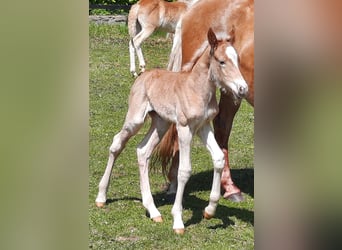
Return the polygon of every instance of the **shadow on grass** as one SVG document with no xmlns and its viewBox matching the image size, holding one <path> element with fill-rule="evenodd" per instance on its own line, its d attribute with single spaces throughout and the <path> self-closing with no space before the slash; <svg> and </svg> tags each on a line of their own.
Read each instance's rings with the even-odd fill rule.
<svg viewBox="0 0 342 250">
<path fill-rule="evenodd" d="M 127 197 L 112 199 L 107 199 L 106 202 L 107 205 L 113 203 L 120 201 L 132 201 L 141 202 L 142 204 L 142 199 L 137 197 L 133 197 L 125 196 Z"/>
<path fill-rule="evenodd" d="M 249 211 L 246 209 L 240 208 L 236 208 L 224 206 L 219 204 L 217 207 L 216 213 L 214 217 L 221 220 L 223 224 L 218 224 L 214 226 L 210 227 L 211 229 L 222 228 L 226 228 L 235 223 L 229 219 L 230 216 L 234 216 L 238 219 L 250 224 L 254 226 L 254 212 Z M 208 205 L 208 200 L 204 200 L 200 199 L 194 195 L 190 195 L 185 197 L 183 204 L 185 209 L 191 209 L 193 213 L 191 219 L 186 222 L 185 225 L 186 227 L 191 225 L 200 223 L 203 219 L 203 212 L 204 208 Z"/>
<path fill-rule="evenodd" d="M 208 199 L 204 200 L 190 193 L 198 191 L 206 191 L 211 190 L 213 175 L 213 170 L 209 171 L 201 172 L 192 176 L 191 177 L 186 186 L 183 202 L 183 207 L 193 211 L 193 215 L 191 219 L 186 222 L 185 226 L 199 223 L 203 218 L 203 210 L 208 204 Z M 219 228 L 225 228 L 234 223 L 227 217 L 234 216 L 241 220 L 254 225 L 254 212 L 246 210 L 248 209 L 228 207 L 219 204 L 214 218 L 218 218 L 222 220 L 222 224 L 213 227 L 212 229 Z M 248 168 L 246 169 L 235 169 L 231 170 L 232 177 L 236 185 L 240 188 L 242 192 L 254 198 L 254 168 Z M 174 196 L 168 196 L 164 192 L 153 195 L 157 207 L 169 204 L 173 204 Z"/>
<path fill-rule="evenodd" d="M 244 193 L 254 198 L 254 168 L 246 168 L 244 169 L 231 169 L 232 178 L 234 182 L 240 189 Z M 185 192 L 190 193 L 194 191 L 206 191 L 211 189 L 212 182 L 213 178 L 213 171 L 212 170 L 208 171 L 202 172 L 192 176 L 191 177 L 187 184 Z"/>
<path fill-rule="evenodd" d="M 183 202 L 183 206 L 185 209 L 189 209 L 193 211 L 192 218 L 185 223 L 185 226 L 187 226 L 200 223 L 203 219 L 203 210 L 208 204 L 208 199 L 203 200 L 192 194 L 193 192 L 202 191 L 207 191 L 211 189 L 213 174 L 213 170 L 209 171 L 201 172 L 192 176 L 191 177 L 186 186 Z M 235 223 L 228 217 L 233 216 L 247 223 L 254 225 L 254 213 L 246 209 L 242 208 L 227 207 L 226 205 L 221 205 L 219 204 L 216 211 L 215 218 L 222 220 L 222 224 L 220 224 L 210 227 L 210 229 L 225 228 Z M 232 169 L 231 172 L 234 183 L 240 188 L 242 192 L 254 198 L 254 169 L 250 168 L 245 169 Z M 174 196 L 169 196 L 164 192 L 160 192 L 153 195 L 154 200 L 157 207 L 173 204 Z M 108 204 L 123 200 L 128 200 L 142 202 L 141 198 L 135 197 L 121 197 L 123 198 L 109 199 L 105 202 Z"/>
</svg>

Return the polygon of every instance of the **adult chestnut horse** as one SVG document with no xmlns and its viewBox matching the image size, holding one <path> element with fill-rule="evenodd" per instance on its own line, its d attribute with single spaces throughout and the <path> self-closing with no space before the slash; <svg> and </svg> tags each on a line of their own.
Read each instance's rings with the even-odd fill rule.
<svg viewBox="0 0 342 250">
<path fill-rule="evenodd" d="M 211 26 L 215 33 L 225 35 L 233 28 L 235 32 L 235 38 L 233 44 L 238 53 L 240 70 L 248 85 L 249 91 L 246 100 L 254 107 L 254 0 L 201 0 L 191 7 L 183 17 L 181 22 L 177 26 L 172 51 L 170 56 L 169 69 L 176 71 L 182 70 L 187 71 L 191 70 L 200 56 L 204 51 L 207 45 L 206 38 L 206 32 Z M 240 190 L 234 183 L 231 177 L 230 170 L 228 152 L 228 142 L 233 122 L 234 117 L 240 106 L 242 100 L 237 100 L 233 98 L 231 93 L 224 93 L 222 90 L 219 105 L 219 113 L 214 120 L 214 127 L 216 140 L 222 149 L 225 155 L 226 162 L 221 181 L 221 186 L 225 192 L 223 197 L 237 202 L 243 200 L 243 197 Z M 160 145 L 157 151 L 158 156 L 161 160 L 164 167 L 172 160 L 168 177 L 170 181 L 169 193 L 175 193 L 177 185 L 178 159 L 178 150 L 177 133 L 173 125 L 169 130 Z"/>
</svg>

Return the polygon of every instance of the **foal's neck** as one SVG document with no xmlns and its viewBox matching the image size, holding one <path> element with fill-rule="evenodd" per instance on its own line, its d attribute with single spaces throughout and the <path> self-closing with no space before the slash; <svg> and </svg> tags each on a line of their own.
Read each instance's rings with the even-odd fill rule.
<svg viewBox="0 0 342 250">
<path fill-rule="evenodd" d="M 200 58 L 198 60 L 192 69 L 190 75 L 190 77 L 193 81 L 196 86 L 200 89 L 208 89 L 208 88 L 212 91 L 216 91 L 216 87 L 213 82 L 209 81 L 209 66 L 210 60 L 209 56 L 210 48 L 209 46 L 204 52 Z"/>
</svg>

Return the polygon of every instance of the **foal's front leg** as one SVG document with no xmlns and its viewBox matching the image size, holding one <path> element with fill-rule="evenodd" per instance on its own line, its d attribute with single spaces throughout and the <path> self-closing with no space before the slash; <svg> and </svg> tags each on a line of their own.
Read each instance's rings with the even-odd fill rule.
<svg viewBox="0 0 342 250">
<path fill-rule="evenodd" d="M 179 155 L 180 161 L 178 173 L 178 185 L 174 205 L 172 209 L 173 221 L 173 228 L 176 234 L 184 234 L 184 224 L 182 218 L 182 212 L 183 208 L 182 206 L 182 202 L 185 186 L 190 177 L 191 173 L 190 147 L 192 139 L 192 130 L 187 126 L 184 127 L 180 125 L 177 125 L 177 129 L 179 137 Z"/>
<path fill-rule="evenodd" d="M 220 182 L 223 168 L 225 162 L 223 153 L 216 141 L 214 135 L 213 131 L 209 123 L 205 125 L 200 129 L 199 128 L 198 134 L 208 150 L 210 151 L 212 157 L 214 168 L 213 180 L 212 187 L 210 195 L 209 205 L 205 208 L 204 215 L 205 218 L 208 219 L 212 218 L 214 216 L 218 203 L 220 196 Z"/>
</svg>

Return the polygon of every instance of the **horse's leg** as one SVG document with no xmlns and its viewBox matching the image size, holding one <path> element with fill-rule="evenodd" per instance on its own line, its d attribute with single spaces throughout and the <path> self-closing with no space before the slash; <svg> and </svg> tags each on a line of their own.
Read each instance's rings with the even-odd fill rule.
<svg viewBox="0 0 342 250">
<path fill-rule="evenodd" d="M 221 96 L 219 104 L 219 108 L 220 112 L 215 118 L 213 122 L 214 126 L 215 137 L 219 145 L 222 149 L 224 153 L 225 157 L 225 166 L 222 173 L 221 182 L 222 187 L 225 192 L 223 196 L 225 198 L 237 202 L 243 201 L 243 197 L 240 190 L 233 182 L 231 176 L 229 163 L 228 152 L 228 142 L 233 122 L 234 117 L 240 106 L 241 102 L 234 100 L 232 96 L 225 94 L 221 93 Z"/>
<path fill-rule="evenodd" d="M 143 72 L 145 71 L 145 66 L 146 66 L 142 51 L 141 46 L 142 42 L 148 38 L 154 31 L 156 27 L 150 25 L 146 25 L 140 24 L 142 25 L 142 29 L 133 39 L 133 44 L 136 50 L 139 62 L 139 67 L 142 73 Z"/>
<path fill-rule="evenodd" d="M 177 72 L 181 70 L 181 63 L 182 59 L 181 48 L 181 19 L 177 24 L 175 30 L 171 52 L 169 58 L 167 69 L 171 71 Z"/>
<path fill-rule="evenodd" d="M 205 125 L 200 129 L 199 128 L 198 134 L 204 144 L 211 154 L 212 160 L 213 160 L 214 170 L 212 187 L 210 195 L 209 205 L 205 208 L 204 215 L 205 218 L 208 219 L 212 218 L 214 216 L 218 203 L 220 196 L 220 183 L 222 171 L 224 167 L 224 155 L 221 149 L 217 143 L 212 129 L 209 123 Z"/>
<path fill-rule="evenodd" d="M 161 119 L 156 113 L 151 114 L 152 120 L 151 126 L 148 132 L 143 140 L 139 145 L 137 149 L 137 155 L 139 167 L 140 175 L 140 187 L 142 196 L 143 206 L 147 209 L 149 213 L 151 218 L 156 222 L 162 222 L 162 218 L 160 213 L 156 207 L 154 203 L 150 188 L 148 167 L 150 158 L 153 150 L 160 141 L 163 136 L 166 132 L 169 126 L 169 123 Z"/>
<path fill-rule="evenodd" d="M 168 175 L 167 176 L 170 182 L 170 184 L 167 191 L 167 195 L 175 195 L 177 190 L 177 177 L 178 173 L 179 157 L 179 150 L 177 150 L 174 156 L 171 161 L 171 164 Z"/>
<path fill-rule="evenodd" d="M 125 121 L 123 127 L 119 133 L 114 136 L 113 141 L 110 147 L 109 152 L 109 157 L 105 171 L 105 172 L 99 184 L 99 191 L 95 202 L 97 207 L 103 207 L 106 202 L 106 195 L 108 188 L 113 165 L 115 161 L 121 152 L 124 148 L 127 142 L 132 136 L 136 134 L 143 125 L 146 114 L 146 105 L 143 105 L 143 103 L 139 103 L 139 105 L 135 105 L 139 108 L 137 110 L 133 104 L 133 107 L 128 110 Z"/>
<path fill-rule="evenodd" d="M 179 155 L 180 161 L 178 173 L 178 186 L 174 204 L 172 209 L 173 223 L 173 228 L 176 234 L 184 234 L 184 226 L 182 218 L 182 212 L 183 208 L 182 206 L 182 202 L 185 186 L 190 177 L 191 173 L 190 149 L 192 137 L 192 130 L 187 126 L 184 127 L 180 125 L 177 125 L 177 129 L 179 138 Z"/>
<path fill-rule="evenodd" d="M 135 61 L 135 48 L 134 48 L 132 39 L 130 39 L 129 44 L 130 61 L 130 70 L 131 74 L 135 77 L 139 76 L 138 75 L 136 72 Z"/>
</svg>

